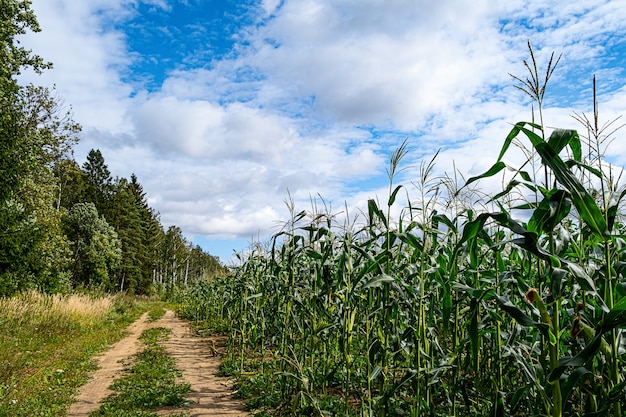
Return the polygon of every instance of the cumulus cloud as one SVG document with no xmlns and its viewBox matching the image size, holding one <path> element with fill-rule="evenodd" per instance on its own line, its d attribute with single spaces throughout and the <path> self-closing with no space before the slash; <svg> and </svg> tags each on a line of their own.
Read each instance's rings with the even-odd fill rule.
<svg viewBox="0 0 626 417">
<path fill-rule="evenodd" d="M 528 58 L 527 41 L 532 41 L 537 61 L 544 66 L 553 51 L 564 54 L 549 89 L 545 112 L 549 126 L 569 127 L 576 124 L 571 113 L 589 112 L 591 74 L 598 73 L 601 111 L 609 120 L 625 112 L 624 55 L 615 52 L 624 47 L 626 9 L 622 1 L 597 0 L 555 7 L 545 0 L 499 2 L 494 0 L 436 2 L 407 0 L 384 2 L 377 0 L 261 0 L 250 5 L 246 15 L 231 20 L 242 26 L 227 31 L 232 51 L 214 55 L 215 44 L 180 48 L 195 52 L 178 65 L 169 66 L 158 85 L 151 85 L 132 69 L 146 58 L 130 48 L 124 24 L 141 22 L 141 4 L 167 14 L 176 8 L 176 0 L 95 0 L 87 2 L 64 0 L 35 0 L 33 4 L 45 34 L 25 36 L 24 44 L 55 63 L 55 69 L 40 78 L 28 73 L 24 79 L 40 84 L 56 84 L 61 95 L 74 106 L 75 118 L 86 127 L 78 158 L 90 148 L 100 148 L 113 174 L 124 176 L 136 173 L 165 224 L 177 224 L 189 235 L 246 239 L 256 234 L 267 235 L 286 214 L 284 201 L 289 193 L 304 209 L 318 193 L 340 209 L 346 200 L 351 211 L 367 210 L 367 199 L 387 193 L 385 173 L 389 153 L 407 137 L 410 151 L 401 180 L 408 184 L 418 178 L 420 162 L 442 149 L 436 163 L 439 175 L 454 173 L 454 168 L 468 177 L 479 173 L 492 164 L 513 122 L 531 119 L 530 99 L 514 87 L 509 73 L 526 77 L 522 61 Z M 177 37 L 180 42 L 221 32 L 208 23 L 200 31 Z M 625 163 L 623 147 L 618 140 L 611 156 L 616 163 Z M 184 1 L 186 7 L 193 8 L 196 1 Z"/>
</svg>

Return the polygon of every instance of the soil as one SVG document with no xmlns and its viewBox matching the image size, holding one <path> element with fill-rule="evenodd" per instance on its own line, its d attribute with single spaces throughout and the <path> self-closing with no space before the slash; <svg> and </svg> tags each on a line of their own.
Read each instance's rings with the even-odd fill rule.
<svg viewBox="0 0 626 417">
<path fill-rule="evenodd" d="M 173 413 L 180 413 L 186 410 L 190 416 L 200 417 L 219 416 L 248 416 L 243 407 L 243 403 L 233 397 L 232 383 L 229 379 L 217 376 L 218 368 L 221 361 L 219 351 L 225 345 L 226 339 L 220 336 L 200 337 L 194 336 L 188 323 L 176 317 L 174 313 L 168 310 L 162 318 L 154 322 L 150 322 L 147 312 L 127 328 L 128 336 L 112 346 L 109 350 L 97 358 L 99 369 L 92 375 L 92 379 L 80 388 L 77 400 L 68 410 L 67 417 L 86 417 L 100 407 L 100 402 L 112 393 L 109 387 L 115 378 L 119 377 L 124 367 L 123 363 L 140 350 L 141 344 L 139 337 L 144 330 L 154 327 L 162 327 L 172 329 L 168 341 L 163 343 L 168 353 L 175 359 L 177 368 L 181 371 L 183 380 L 190 384 L 192 391 L 188 396 L 191 403 L 182 408 L 160 410 L 158 414 L 166 416 Z"/>
</svg>

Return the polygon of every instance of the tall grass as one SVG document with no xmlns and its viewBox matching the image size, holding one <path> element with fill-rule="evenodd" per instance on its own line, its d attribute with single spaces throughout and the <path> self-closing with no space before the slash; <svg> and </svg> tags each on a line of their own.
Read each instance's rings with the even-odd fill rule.
<svg viewBox="0 0 626 417">
<path fill-rule="evenodd" d="M 122 296 L 76 294 L 70 295 L 53 295 L 29 292 L 10 298 L 0 298 L 0 415 L 15 416 L 26 416 L 41 415 L 60 416 L 65 415 L 65 410 L 71 403 L 78 387 L 87 380 L 88 373 L 95 366 L 90 357 L 123 336 L 123 328 L 138 317 L 143 308 L 137 303 Z"/>
<path fill-rule="evenodd" d="M 103 295 L 98 297 L 80 294 L 64 295 L 55 295 L 45 294 L 35 291 L 30 291 L 11 298 L 0 299 L 0 320 L 4 323 L 11 325 L 6 328 L 22 328 L 26 326 L 37 328 L 63 327 L 88 326 L 101 319 L 110 312 L 114 304 L 114 297 L 110 295 Z"/>
<path fill-rule="evenodd" d="M 621 416 L 625 401 L 626 380 L 622 375 L 626 342 L 622 330 L 626 325 L 626 244 L 621 206 L 626 189 L 618 184 L 615 171 L 604 160 L 602 143 L 610 142 L 597 123 L 586 123 L 587 137 L 571 129 L 546 129 L 543 120 L 543 100 L 547 83 L 558 62 L 551 59 L 542 79 L 530 44 L 529 77 L 513 77 L 536 103 L 540 122 L 518 122 L 511 130 L 494 165 L 483 174 L 461 182 L 458 175 L 434 177 L 436 158 L 422 165 L 412 187 L 395 184 L 407 148 L 405 143 L 390 157 L 389 197 L 383 204 L 371 199 L 363 216 L 338 223 L 338 213 L 320 209 L 315 201 L 310 210 L 299 211 L 290 203 L 291 219 L 268 245 L 258 245 L 233 276 L 203 283 L 183 298 L 183 309 L 232 331 L 227 362 L 244 375 L 253 372 L 258 391 L 246 388 L 253 404 L 273 407 L 280 414 L 384 416 Z M 476 185 L 494 175 L 503 175 L 506 186 L 494 196 L 482 196 Z M 519 167 L 506 166 L 504 156 L 519 149 L 528 160 Z M 403 189 L 407 197 L 401 216 L 392 219 L 392 207 L 399 204 Z"/>
</svg>

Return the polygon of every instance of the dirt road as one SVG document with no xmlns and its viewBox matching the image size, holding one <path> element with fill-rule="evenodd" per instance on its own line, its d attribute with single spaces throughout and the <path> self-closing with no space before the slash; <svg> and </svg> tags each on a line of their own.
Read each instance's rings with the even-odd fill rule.
<svg viewBox="0 0 626 417">
<path fill-rule="evenodd" d="M 68 410 L 67 417 L 86 417 L 93 411 L 98 409 L 102 400 L 113 392 L 109 388 L 114 379 L 118 377 L 123 369 L 122 362 L 138 352 L 141 347 L 139 337 L 144 330 L 154 327 L 164 327 L 172 330 L 169 340 L 163 344 L 170 355 L 175 359 L 177 368 L 182 372 L 182 378 L 191 385 L 192 392 L 187 397 L 193 402 L 185 407 L 176 411 L 188 410 L 191 416 L 201 417 L 218 416 L 244 417 L 249 415 L 243 410 L 243 403 L 233 398 L 228 379 L 216 376 L 220 360 L 215 350 L 224 340 L 217 338 L 202 338 L 193 336 L 188 323 L 177 318 L 173 312 L 168 310 L 162 318 L 155 322 L 150 322 L 147 312 L 127 328 L 128 336 L 118 342 L 98 358 L 99 369 L 93 374 L 89 382 L 81 387 L 77 402 Z M 162 413 L 167 416 L 167 409 Z"/>
</svg>

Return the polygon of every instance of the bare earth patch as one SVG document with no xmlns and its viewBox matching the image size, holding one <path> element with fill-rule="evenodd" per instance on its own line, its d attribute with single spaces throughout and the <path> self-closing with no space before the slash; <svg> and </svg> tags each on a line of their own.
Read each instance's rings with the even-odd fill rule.
<svg viewBox="0 0 626 417">
<path fill-rule="evenodd" d="M 188 323 L 176 317 L 174 313 L 168 310 L 162 318 L 155 322 L 150 322 L 147 312 L 127 328 L 128 336 L 115 344 L 98 359 L 99 369 L 92 375 L 92 379 L 80 388 L 78 399 L 68 410 L 67 417 L 86 417 L 92 412 L 98 409 L 101 401 L 112 393 L 109 387 L 114 379 L 118 377 L 123 369 L 123 362 L 138 352 L 141 347 L 139 337 L 144 330 L 154 327 L 162 327 L 171 329 L 169 340 L 163 343 L 168 353 L 175 359 L 177 368 L 182 372 L 182 379 L 190 384 L 192 391 L 188 396 L 191 402 L 187 407 L 171 410 L 179 413 L 187 409 L 190 415 L 199 417 L 218 416 L 249 416 L 244 410 L 242 402 L 232 397 L 233 392 L 228 379 L 217 376 L 218 368 L 221 361 L 215 348 L 224 342 L 224 338 L 194 336 Z M 163 416 L 169 414 L 167 409 L 162 411 Z"/>
</svg>

